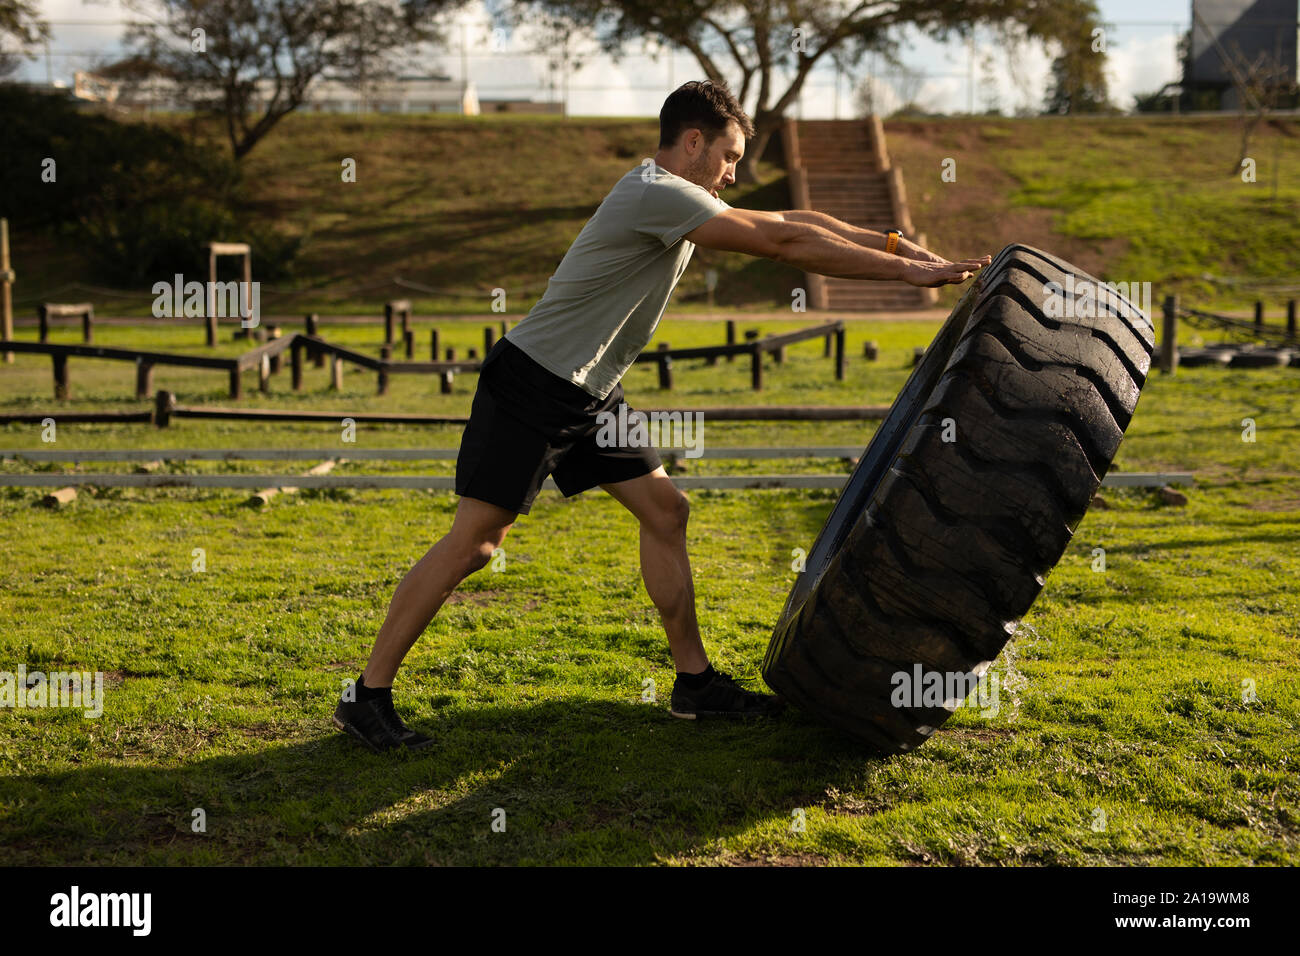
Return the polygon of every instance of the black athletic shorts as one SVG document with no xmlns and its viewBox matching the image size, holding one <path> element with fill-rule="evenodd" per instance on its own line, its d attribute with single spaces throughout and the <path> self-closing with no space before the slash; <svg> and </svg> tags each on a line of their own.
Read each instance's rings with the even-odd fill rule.
<svg viewBox="0 0 1300 956">
<path fill-rule="evenodd" d="M 626 480 L 649 474 L 662 464 L 654 445 L 639 447 L 601 447 L 595 440 L 604 420 L 596 417 L 605 411 L 617 416 L 625 395 L 620 382 L 603 401 L 538 364 L 504 336 L 489 352 L 482 365 L 469 419 L 460 443 L 456 469 L 456 494 L 482 500 L 525 515 L 548 474 L 567 498 L 601 484 Z M 629 407 L 624 414 L 630 419 L 634 411 Z"/>
</svg>

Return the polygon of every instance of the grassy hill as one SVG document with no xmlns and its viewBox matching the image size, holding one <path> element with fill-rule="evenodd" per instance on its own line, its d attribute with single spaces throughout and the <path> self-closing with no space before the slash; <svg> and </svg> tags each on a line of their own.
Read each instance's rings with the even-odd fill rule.
<svg viewBox="0 0 1300 956">
<path fill-rule="evenodd" d="M 256 214 L 306 238 L 291 280 L 266 284 L 262 307 L 271 312 L 374 312 L 387 297 L 413 297 L 418 311 L 489 311 L 492 289 L 505 288 L 510 313 L 525 311 L 542 291 L 566 248 L 615 181 L 656 149 L 656 120 L 534 117 L 328 116 L 306 114 L 287 117 L 244 163 L 248 199 Z M 1233 173 L 1240 128 L 1233 118 L 1116 118 L 899 120 L 886 123 L 889 150 L 903 171 L 915 222 L 935 250 L 950 256 L 993 253 L 1010 241 L 1026 241 L 1050 250 L 1111 281 L 1150 281 L 1156 297 L 1178 290 L 1199 304 L 1244 307 L 1248 298 L 1200 280 L 1202 273 L 1288 281 L 1300 274 L 1300 160 L 1295 122 L 1279 121 L 1256 134 L 1257 183 L 1247 184 Z M 720 268 L 719 304 L 782 310 L 801 274 L 769 262 L 699 250 L 673 301 L 678 311 L 702 304 L 704 268 Z M 19 314 L 29 313 L 43 293 L 73 280 L 96 284 L 75 248 L 38 235 L 15 236 Z M 760 168 L 762 183 L 727 191 L 732 205 L 779 209 L 791 205 L 776 143 Z M 147 312 L 150 298 L 87 294 L 106 312 Z M 165 121 L 224 150 L 216 126 L 180 118 Z M 956 160 L 957 182 L 945 183 L 939 177 L 944 158 Z M 341 162 L 356 160 L 356 183 L 342 183 Z"/>
</svg>

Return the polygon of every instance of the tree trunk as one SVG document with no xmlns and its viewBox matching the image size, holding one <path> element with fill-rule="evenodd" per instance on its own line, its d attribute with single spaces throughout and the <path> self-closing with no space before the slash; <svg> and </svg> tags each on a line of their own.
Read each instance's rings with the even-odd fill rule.
<svg viewBox="0 0 1300 956">
<path fill-rule="evenodd" d="M 737 169 L 736 176 L 738 184 L 753 184 L 758 182 L 757 167 L 759 159 L 766 149 L 773 134 L 777 132 L 784 120 L 780 115 L 766 113 L 759 113 L 754 117 L 755 135 L 746 146 L 745 154 Z"/>
</svg>

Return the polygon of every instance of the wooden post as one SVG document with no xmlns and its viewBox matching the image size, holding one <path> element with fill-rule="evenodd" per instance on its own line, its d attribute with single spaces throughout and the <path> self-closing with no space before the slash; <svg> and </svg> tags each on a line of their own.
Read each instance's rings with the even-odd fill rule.
<svg viewBox="0 0 1300 956">
<path fill-rule="evenodd" d="M 387 394 L 389 382 L 389 372 L 386 364 L 380 366 L 377 372 L 377 394 L 381 396 Z"/>
<path fill-rule="evenodd" d="M 671 357 L 664 353 L 657 360 L 658 368 L 659 388 L 664 389 L 671 390 L 673 385 L 672 378 L 672 364 Z M 669 350 L 669 344 L 665 342 L 658 344 L 658 352 L 665 353 Z"/>
<path fill-rule="evenodd" d="M 508 322 L 505 320 L 500 320 L 500 331 L 501 337 L 505 337 L 509 329 L 508 326 Z"/>
<path fill-rule="evenodd" d="M 760 346 L 756 344 L 751 347 L 751 385 L 753 390 L 757 391 L 763 389 L 763 352 Z"/>
<path fill-rule="evenodd" d="M 393 346 L 390 344 L 386 344 L 381 347 L 380 357 L 382 361 L 386 362 L 391 360 Z"/>
<path fill-rule="evenodd" d="M 319 337 L 319 318 L 318 314 L 313 313 L 306 316 L 307 324 L 307 334 L 314 338 Z M 326 361 L 326 355 L 324 351 L 319 349 L 312 349 L 313 361 L 314 367 L 319 368 L 324 368 Z"/>
<path fill-rule="evenodd" d="M 736 326 L 734 320 L 730 319 L 726 321 L 726 345 L 734 345 L 736 342 Z M 734 355 L 727 355 L 727 362 L 731 364 L 734 360 Z"/>
<path fill-rule="evenodd" d="M 773 352 L 775 364 L 780 365 L 784 364 L 786 346 L 778 346 Z"/>
<path fill-rule="evenodd" d="M 484 327 L 484 356 L 486 357 L 491 351 L 495 343 L 495 330 L 490 326 Z"/>
<path fill-rule="evenodd" d="M 247 247 L 243 254 L 243 289 L 245 302 L 242 316 L 253 320 L 253 308 L 251 282 L 251 247 Z M 260 314 L 255 320 L 260 324 Z"/>
<path fill-rule="evenodd" d="M 262 355 L 258 364 L 259 384 L 259 391 L 265 393 L 269 391 L 270 371 L 270 360 L 268 356 Z"/>
<path fill-rule="evenodd" d="M 1160 366 L 1162 372 L 1173 375 L 1176 371 L 1179 363 L 1178 348 L 1176 339 L 1177 331 L 1178 299 L 1177 295 L 1170 295 L 1165 297 L 1163 304 L 1163 326 L 1160 347 L 1161 351 Z"/>
<path fill-rule="evenodd" d="M 281 371 L 282 365 L 282 352 L 271 357 L 270 362 L 270 373 L 277 374 Z M 269 339 L 274 340 L 282 337 L 282 331 L 280 326 L 276 325 L 271 327 L 269 333 Z"/>
<path fill-rule="evenodd" d="M 445 371 L 440 374 L 440 394 L 451 394 L 453 390 L 453 383 L 454 373 L 450 371 Z"/>
<path fill-rule="evenodd" d="M 879 354 L 878 343 L 872 339 L 864 343 L 864 347 L 863 354 L 865 359 L 872 361 L 878 360 Z"/>
<path fill-rule="evenodd" d="M 48 309 L 46 303 L 40 303 L 37 308 L 38 324 L 38 341 L 45 344 L 48 340 L 49 322 Z"/>
<path fill-rule="evenodd" d="M 843 381 L 845 378 L 846 356 L 845 344 L 846 332 L 845 328 L 841 326 L 834 333 L 834 339 L 835 377 L 837 381 Z"/>
<path fill-rule="evenodd" d="M 1295 337 L 1297 332 L 1297 301 L 1293 299 L 1288 301 L 1287 308 L 1287 329 L 1289 337 Z"/>
<path fill-rule="evenodd" d="M 303 375 L 303 345 L 296 343 L 290 346 L 291 358 L 291 369 L 292 389 L 295 391 L 300 391 L 302 387 Z"/>
<path fill-rule="evenodd" d="M 215 300 L 216 265 L 217 255 L 215 246 L 209 244 L 209 279 L 206 315 L 206 345 L 210 348 L 215 347 L 217 339 L 217 321 L 215 313 Z"/>
<path fill-rule="evenodd" d="M 1254 323 L 1256 330 L 1262 329 L 1263 323 L 1263 315 L 1264 313 L 1262 301 L 1256 301 L 1254 308 Z"/>
<path fill-rule="evenodd" d="M 832 353 L 832 333 L 828 333 L 824 338 L 823 347 L 823 357 L 830 357 Z"/>
<path fill-rule="evenodd" d="M 926 349 L 923 347 L 914 347 L 913 354 L 913 367 L 919 366 L 924 356 Z"/>
<path fill-rule="evenodd" d="M 12 304 L 12 287 L 15 277 L 11 267 L 9 244 L 8 223 L 6 218 L 0 218 L 0 336 L 5 340 L 12 340 L 14 334 Z M 14 353 L 5 351 L 3 361 L 11 364 L 14 360 Z"/>
<path fill-rule="evenodd" d="M 236 365 L 230 369 L 229 376 L 229 397 L 233 399 L 240 399 L 242 390 L 241 371 Z"/>
<path fill-rule="evenodd" d="M 412 314 L 409 300 L 403 300 L 401 304 L 400 315 L 401 313 L 401 326 L 404 338 L 411 330 L 411 318 Z"/>
<path fill-rule="evenodd" d="M 448 347 L 445 351 L 445 361 L 455 361 L 455 347 Z"/>
<path fill-rule="evenodd" d="M 408 328 L 404 331 L 403 335 L 405 346 L 405 355 L 408 360 L 414 359 L 414 330 Z"/>
<path fill-rule="evenodd" d="M 93 340 L 93 306 L 88 305 L 82 314 L 82 321 L 83 341 L 90 344 Z"/>
<path fill-rule="evenodd" d="M 331 388 L 336 391 L 341 391 L 343 386 L 343 359 L 336 355 L 331 355 Z"/>
<path fill-rule="evenodd" d="M 69 389 L 67 359 L 67 355 L 63 354 L 52 355 L 55 392 L 55 399 L 60 400 L 66 400 L 69 396 Z"/>
<path fill-rule="evenodd" d="M 153 391 L 153 363 L 137 358 L 136 363 L 136 396 L 137 400 L 148 398 Z"/>
<path fill-rule="evenodd" d="M 164 428 L 169 426 L 171 413 L 175 406 L 174 394 L 166 390 L 160 390 L 156 393 L 153 420 L 154 427 Z"/>
<path fill-rule="evenodd" d="M 439 331 L 435 328 L 431 330 L 431 357 L 433 361 L 438 361 L 439 355 Z"/>
<path fill-rule="evenodd" d="M 394 312 L 393 303 L 387 302 L 384 306 L 384 343 L 392 343 L 394 339 L 393 336 L 393 318 Z"/>
<path fill-rule="evenodd" d="M 467 358 L 472 361 L 478 357 L 477 349 L 471 348 L 467 350 Z"/>
</svg>

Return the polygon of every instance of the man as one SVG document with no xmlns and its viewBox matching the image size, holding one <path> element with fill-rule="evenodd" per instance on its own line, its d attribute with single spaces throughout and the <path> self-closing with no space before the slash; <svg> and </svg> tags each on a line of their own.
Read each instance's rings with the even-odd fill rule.
<svg viewBox="0 0 1300 956">
<path fill-rule="evenodd" d="M 451 530 L 429 550 L 398 585 L 364 672 L 336 708 L 334 723 L 375 751 L 422 748 L 433 741 L 403 725 L 392 704 L 391 685 L 401 662 L 453 589 L 467 576 L 486 565 L 520 513 L 525 515 L 548 473 L 566 497 L 599 485 L 639 519 L 642 578 L 664 626 L 677 674 L 669 710 L 676 717 L 749 716 L 773 712 L 777 698 L 747 690 L 710 664 L 699 633 L 686 539 L 688 501 L 667 476 L 654 447 L 610 447 L 596 439 L 600 424 L 624 402 L 620 379 L 649 341 L 696 245 L 760 256 L 826 276 L 903 281 L 924 287 L 963 282 L 991 258 L 949 262 L 905 240 L 886 253 L 886 236 L 811 211 L 765 212 L 732 209 L 717 193 L 731 183 L 754 126 L 725 87 L 690 81 L 671 94 L 662 106 L 659 152 L 618 181 L 568 250 L 539 302 L 485 357 L 457 460 L 456 489 L 460 498 Z"/>
</svg>

